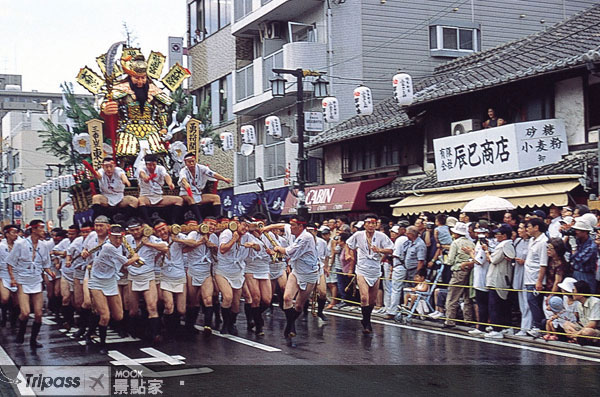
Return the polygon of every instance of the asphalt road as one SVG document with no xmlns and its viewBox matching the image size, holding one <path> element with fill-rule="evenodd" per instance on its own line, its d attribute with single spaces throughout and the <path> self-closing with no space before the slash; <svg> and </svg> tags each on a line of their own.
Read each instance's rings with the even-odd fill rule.
<svg viewBox="0 0 600 397">
<path fill-rule="evenodd" d="M 438 391 L 447 396 L 461 390 L 469 395 L 480 395 L 488 392 L 493 384 L 496 391 L 514 392 L 520 390 L 538 394 L 555 395 L 562 385 L 569 385 L 569 375 L 587 381 L 573 384 L 596 393 L 600 385 L 600 353 L 567 350 L 546 345 L 512 340 L 488 341 L 455 331 L 449 332 L 438 328 L 402 325 L 375 319 L 372 336 L 363 336 L 358 318 L 351 312 L 329 313 L 327 325 L 321 325 L 310 315 L 297 321 L 298 336 L 291 343 L 282 337 L 285 320 L 282 312 L 275 307 L 274 314 L 266 317 L 265 337 L 257 337 L 246 329 L 243 313 L 238 318 L 239 337 L 223 336 L 216 333 L 209 338 L 201 336 L 163 343 L 150 351 L 141 341 L 123 340 L 109 331 L 109 357 L 100 355 L 96 346 L 85 346 L 45 318 L 39 340 L 45 346 L 33 353 L 27 344 L 14 345 L 14 331 L 9 328 L 0 329 L 1 350 L 0 365 L 110 365 L 114 373 L 120 369 L 143 369 L 144 378 L 162 378 L 164 396 L 183 393 L 194 395 L 269 395 L 317 393 L 336 395 L 355 395 L 376 392 L 387 396 L 408 390 L 419 395 Z M 11 395 L 5 384 L 0 385 L 0 395 Z"/>
</svg>

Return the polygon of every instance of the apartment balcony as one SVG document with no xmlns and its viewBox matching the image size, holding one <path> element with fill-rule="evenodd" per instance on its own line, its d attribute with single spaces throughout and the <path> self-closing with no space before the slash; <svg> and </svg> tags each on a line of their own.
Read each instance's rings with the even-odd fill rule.
<svg viewBox="0 0 600 397">
<path fill-rule="evenodd" d="M 259 33 L 259 25 L 268 21 L 285 21 L 292 20 L 296 17 L 316 7 L 321 7 L 324 0 L 234 0 L 233 10 L 234 20 L 232 26 L 232 34 L 236 36 L 257 36 Z"/>
<path fill-rule="evenodd" d="M 236 96 L 236 101 L 233 106 L 233 113 L 240 115 L 257 115 L 269 113 L 277 109 L 293 104 L 296 99 L 297 88 L 294 77 L 288 75 L 284 76 L 289 82 L 286 88 L 286 97 L 273 99 L 269 80 L 274 76 L 272 68 L 325 70 L 327 65 L 326 54 L 326 44 L 313 42 L 294 42 L 283 45 L 283 48 L 267 56 L 258 58 L 245 67 L 236 71 L 234 81 Z M 311 78 L 306 78 L 304 82 L 304 91 L 306 96 L 312 95 L 313 87 L 311 83 Z"/>
</svg>

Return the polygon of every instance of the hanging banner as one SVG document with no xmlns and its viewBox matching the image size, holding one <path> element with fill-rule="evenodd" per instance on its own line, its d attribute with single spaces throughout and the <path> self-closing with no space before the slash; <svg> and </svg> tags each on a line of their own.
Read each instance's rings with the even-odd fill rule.
<svg viewBox="0 0 600 397">
<path fill-rule="evenodd" d="M 558 119 L 549 119 L 510 124 L 438 139 L 433 140 L 437 177 L 438 181 L 454 180 L 522 171 L 558 162 L 568 153 L 567 139 L 564 120 Z"/>
<path fill-rule="evenodd" d="M 187 142 L 187 146 L 188 152 L 194 153 L 197 159 L 198 158 L 200 147 L 201 133 L 200 128 L 201 122 L 198 120 L 193 118 L 189 120 L 186 126 Z"/>
<path fill-rule="evenodd" d="M 103 149 L 103 128 L 102 130 L 103 121 L 98 119 L 92 119 L 86 122 L 86 123 L 90 137 L 90 141 L 91 155 L 93 168 L 97 170 L 101 168 L 103 156 L 104 156 Z"/>
<path fill-rule="evenodd" d="M 104 83 L 104 80 L 88 67 L 81 68 L 75 80 L 86 89 L 93 94 L 97 94 L 101 89 Z"/>
<path fill-rule="evenodd" d="M 289 191 L 289 187 L 284 187 L 282 188 L 265 191 L 264 198 L 270 213 L 280 215 L 284 207 L 285 201 Z"/>
<path fill-rule="evenodd" d="M 149 56 L 148 61 L 147 75 L 154 79 L 159 79 L 162 73 L 163 68 L 166 61 L 166 57 L 162 54 L 160 52 L 156 52 L 152 51 Z"/>
<path fill-rule="evenodd" d="M 191 76 L 190 71 L 182 66 L 178 63 L 176 63 L 163 78 L 161 81 L 165 86 L 167 88 L 172 92 L 176 90 L 183 82 L 187 78 Z"/>
</svg>

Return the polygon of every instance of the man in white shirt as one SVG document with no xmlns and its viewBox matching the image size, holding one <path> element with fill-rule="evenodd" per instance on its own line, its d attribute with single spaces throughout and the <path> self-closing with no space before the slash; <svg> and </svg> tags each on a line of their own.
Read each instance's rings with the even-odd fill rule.
<svg viewBox="0 0 600 397">
<path fill-rule="evenodd" d="M 237 224 L 237 230 L 233 231 L 230 228 L 223 230 L 219 236 L 219 244 L 216 267 L 214 269 L 214 276 L 218 289 L 222 295 L 221 311 L 223 318 L 223 324 L 221 333 L 229 333 L 237 336 L 237 330 L 235 325 L 239 311 L 239 307 L 242 289 L 245 279 L 244 271 L 245 267 L 245 261 L 249 254 L 250 249 L 260 250 L 259 245 L 251 242 L 247 234 L 248 226 L 247 222 L 243 221 Z"/>
<path fill-rule="evenodd" d="M 528 251 L 524 266 L 524 274 L 523 283 L 526 290 L 529 291 L 527 299 L 533 320 L 533 328 L 527 333 L 538 338 L 542 320 L 545 318 L 542 308 L 543 295 L 539 294 L 539 291 L 543 290 L 543 285 L 548 259 L 547 249 L 548 239 L 545 234 L 546 226 L 543 220 L 539 218 L 531 218 L 526 225 L 526 231 L 531 238 L 529 242 Z"/>
<path fill-rule="evenodd" d="M 17 295 L 17 290 L 16 286 L 11 286 L 11 280 L 7 267 L 6 260 L 13 248 L 15 242 L 18 238 L 19 227 L 13 224 L 4 225 L 3 232 L 5 237 L 0 243 L 0 298 L 2 306 L 2 319 L 0 323 L 0 327 L 4 327 L 8 319 L 8 312 L 10 309 L 10 319 L 11 327 L 15 328 L 17 318 L 20 311 L 19 309 Z"/>
<path fill-rule="evenodd" d="M 206 166 L 197 164 L 195 154 L 190 152 L 184 156 L 185 167 L 181 169 L 179 176 L 180 194 L 186 204 L 191 207 L 199 222 L 202 221 L 202 215 L 199 206 L 205 204 L 210 204 L 210 212 L 206 215 L 219 216 L 221 203 L 219 194 L 201 194 L 210 178 L 212 178 L 223 181 L 229 184 L 233 180 L 222 176 Z"/>
<path fill-rule="evenodd" d="M 284 332 L 284 338 L 290 338 L 296 336 L 295 322 L 301 313 L 305 303 L 310 296 L 319 278 L 319 270 L 315 238 L 306 229 L 306 220 L 301 216 L 294 216 L 290 221 L 290 227 L 291 233 L 295 238 L 292 244 L 287 247 L 276 247 L 275 251 L 285 254 L 289 257 L 291 269 L 293 269 L 288 278 L 285 289 L 283 309 L 285 313 L 287 322 Z M 293 300 L 297 293 L 295 305 Z"/>
<path fill-rule="evenodd" d="M 50 254 L 47 246 L 43 241 L 45 234 L 45 223 L 40 220 L 32 220 L 30 224 L 32 236 L 15 241 L 13 248 L 6 260 L 11 281 L 11 286 L 17 286 L 17 290 L 20 309 L 19 322 L 19 330 L 15 341 L 20 344 L 24 342 L 24 335 L 31 310 L 33 306 L 34 320 L 31 332 L 30 347 L 35 349 L 43 346 L 36 341 L 41 327 L 43 302 L 42 281 L 42 272 L 48 272 L 51 276 L 55 276 L 51 269 Z"/>
<path fill-rule="evenodd" d="M 171 224 L 177 223 L 177 220 L 180 214 L 180 209 L 183 205 L 183 198 L 179 196 L 163 195 L 163 187 L 165 183 L 172 191 L 175 187 L 171 177 L 167 172 L 166 168 L 158 164 L 158 157 L 154 154 L 149 154 L 144 157 L 144 164 L 137 169 L 137 177 L 140 191 L 138 200 L 140 209 L 146 223 L 150 224 L 150 216 L 149 218 L 147 207 L 155 207 L 176 206 L 170 211 L 171 219 Z"/>
<path fill-rule="evenodd" d="M 370 320 L 372 311 L 375 305 L 381 274 L 381 260 L 383 255 L 391 255 L 393 252 L 394 245 L 388 236 L 381 232 L 375 230 L 379 218 L 373 214 L 367 214 L 364 219 L 364 224 L 365 230 L 357 232 L 348 239 L 347 243 L 348 247 L 357 253 L 356 271 L 357 282 L 360 293 L 362 317 L 363 333 L 368 334 L 372 333 L 372 328 Z"/>
<path fill-rule="evenodd" d="M 94 211 L 94 217 L 103 214 L 103 207 L 133 208 L 137 208 L 138 204 L 138 199 L 132 196 L 125 196 L 124 193 L 125 186 L 131 187 L 131 185 L 124 170 L 116 166 L 113 157 L 105 157 L 102 164 L 102 168 L 96 171 L 99 185 L 100 193 L 92 196 L 92 207 Z"/>
</svg>

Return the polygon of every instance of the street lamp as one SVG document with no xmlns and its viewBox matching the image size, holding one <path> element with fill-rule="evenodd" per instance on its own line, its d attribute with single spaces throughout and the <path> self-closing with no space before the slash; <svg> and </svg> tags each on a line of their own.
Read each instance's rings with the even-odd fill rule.
<svg viewBox="0 0 600 397">
<path fill-rule="evenodd" d="M 284 97 L 285 95 L 285 85 L 288 81 L 284 78 L 278 73 L 275 77 L 269 80 L 271 82 L 272 92 L 272 96 L 275 97 Z"/>
<path fill-rule="evenodd" d="M 315 97 L 319 98 L 323 98 L 328 96 L 328 88 L 329 82 L 324 79 L 320 76 L 312 83 L 314 87 L 314 93 Z"/>
<path fill-rule="evenodd" d="M 51 166 L 46 166 L 48 167 L 45 171 L 45 174 L 46 178 L 52 178 L 53 174 L 53 170 L 50 167 Z"/>
<path fill-rule="evenodd" d="M 296 69 L 283 69 L 275 68 L 271 70 L 277 75 L 271 80 L 272 97 L 281 97 L 285 96 L 285 84 L 287 81 L 280 74 L 289 74 L 296 77 L 297 92 L 296 93 L 296 111 L 297 113 L 296 126 L 298 141 L 298 175 L 297 214 L 303 218 L 308 219 L 308 208 L 305 201 L 305 189 L 306 179 L 305 181 L 307 159 L 304 147 L 304 116 L 303 79 L 307 76 L 320 77 L 325 73 L 310 70 Z M 327 81 L 318 79 L 312 84 L 315 84 L 315 96 L 318 88 L 320 95 L 326 90 Z"/>
</svg>

